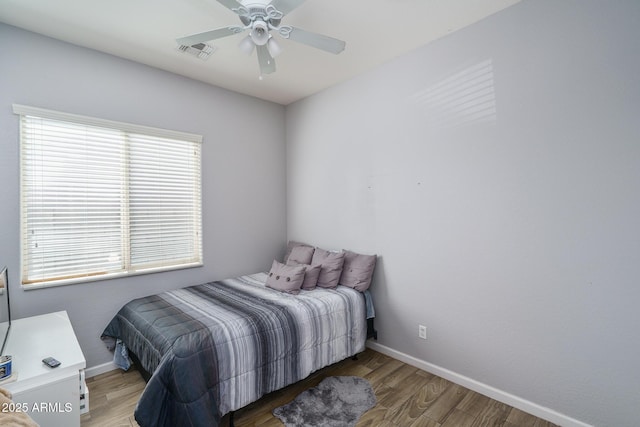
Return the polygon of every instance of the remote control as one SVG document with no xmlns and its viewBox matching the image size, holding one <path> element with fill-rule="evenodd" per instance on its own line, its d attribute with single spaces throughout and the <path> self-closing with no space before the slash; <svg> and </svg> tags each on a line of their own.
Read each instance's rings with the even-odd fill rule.
<svg viewBox="0 0 640 427">
<path fill-rule="evenodd" d="M 48 357 L 44 359 L 43 358 L 42 362 L 51 368 L 54 368 L 60 365 L 61 363 L 56 359 L 52 357 Z"/>
</svg>

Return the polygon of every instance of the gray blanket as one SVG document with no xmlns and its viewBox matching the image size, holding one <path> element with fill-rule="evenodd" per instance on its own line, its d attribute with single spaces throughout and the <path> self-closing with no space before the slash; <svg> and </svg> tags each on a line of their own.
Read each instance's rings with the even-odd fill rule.
<svg viewBox="0 0 640 427">
<path fill-rule="evenodd" d="M 243 407 L 264 395 L 305 378 L 313 371 L 351 356 L 363 350 L 366 337 L 365 304 L 363 294 L 352 289 L 340 286 L 335 290 L 317 289 L 294 295 L 282 293 L 265 287 L 266 273 L 258 274 L 199 285 L 134 300 L 123 307 L 105 329 L 103 336 L 122 340 L 125 346 L 137 355 L 144 369 L 153 373 L 136 407 L 135 419 L 142 426 L 217 426 L 221 417 L 228 412 Z"/>
</svg>

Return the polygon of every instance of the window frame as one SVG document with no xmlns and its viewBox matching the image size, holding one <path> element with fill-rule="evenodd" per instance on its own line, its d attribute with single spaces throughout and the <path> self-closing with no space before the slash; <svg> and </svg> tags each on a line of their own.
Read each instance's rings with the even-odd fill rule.
<svg viewBox="0 0 640 427">
<path fill-rule="evenodd" d="M 151 127 L 40 108 L 17 104 L 13 104 L 13 113 L 19 115 L 20 188 L 20 265 L 21 285 L 24 290 L 29 290 L 106 280 L 166 271 L 170 271 L 203 266 L 204 254 L 202 214 L 203 207 L 202 196 L 202 145 L 203 137 L 197 134 Z M 26 240 L 27 226 L 24 216 L 26 211 L 24 183 L 23 158 L 23 128 L 22 124 L 23 116 L 28 116 L 72 123 L 76 125 L 85 125 L 121 131 L 127 134 L 135 134 L 154 137 L 178 140 L 188 143 L 192 143 L 197 149 L 197 160 L 193 183 L 197 190 L 192 200 L 199 212 L 193 211 L 194 219 L 194 232 L 191 236 L 194 240 L 195 248 L 193 253 L 196 261 L 170 265 L 156 266 L 131 270 L 131 251 L 127 250 L 121 255 L 128 257 L 123 262 L 127 267 L 126 271 L 102 272 L 97 272 L 69 278 L 34 280 L 25 282 L 26 265 L 24 261 Z M 123 176 L 123 182 L 127 182 L 127 188 L 125 198 L 126 212 L 121 220 L 121 226 L 130 228 L 121 238 L 122 243 L 127 243 L 131 247 L 130 229 L 131 230 L 130 216 L 129 195 L 132 190 L 128 182 L 128 177 Z M 131 158 L 127 157 L 124 161 L 128 164 Z"/>
</svg>

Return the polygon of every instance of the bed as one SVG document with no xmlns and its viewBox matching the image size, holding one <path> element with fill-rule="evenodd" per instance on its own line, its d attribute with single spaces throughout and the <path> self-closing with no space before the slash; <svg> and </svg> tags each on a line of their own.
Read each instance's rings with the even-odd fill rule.
<svg viewBox="0 0 640 427">
<path fill-rule="evenodd" d="M 367 321 L 372 322 L 371 309 L 364 293 L 350 287 L 340 285 L 333 289 L 318 288 L 301 291 L 295 295 L 265 287 L 269 273 L 258 273 L 166 292 L 134 300 L 125 305 L 106 327 L 102 337 L 117 340 L 116 355 L 125 350 L 134 353 L 141 365 L 151 376 L 135 410 L 135 419 L 142 426 L 217 426 L 222 416 L 256 401 L 262 396 L 305 378 L 314 371 L 355 355 L 364 350 L 367 334 Z"/>
</svg>

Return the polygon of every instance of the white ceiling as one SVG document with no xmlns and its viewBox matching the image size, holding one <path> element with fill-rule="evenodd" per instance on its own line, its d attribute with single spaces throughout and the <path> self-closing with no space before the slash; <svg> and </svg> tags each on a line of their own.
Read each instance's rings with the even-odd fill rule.
<svg viewBox="0 0 640 427">
<path fill-rule="evenodd" d="M 238 16 L 214 0 L 0 0 L 0 21 L 44 35 L 125 58 L 228 89 L 285 105 L 343 81 L 443 36 L 471 24 L 520 1 L 519 0 L 308 0 L 283 18 L 283 23 L 347 41 L 345 52 L 335 55 L 287 40 L 279 39 L 284 51 L 276 60 L 277 71 L 259 80 L 259 69 L 255 51 L 249 58 L 236 47 L 246 33 L 223 38 L 212 43 L 217 50 L 205 61 L 179 51 L 175 38 L 221 27 L 240 24 Z M 264 0 L 244 0 L 254 3 Z"/>
</svg>

